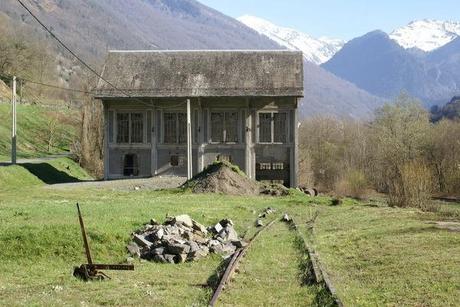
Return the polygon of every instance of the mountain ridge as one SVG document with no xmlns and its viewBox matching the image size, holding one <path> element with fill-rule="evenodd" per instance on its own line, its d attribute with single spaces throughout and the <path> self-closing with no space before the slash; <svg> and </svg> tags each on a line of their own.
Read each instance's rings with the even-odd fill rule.
<svg viewBox="0 0 460 307">
<path fill-rule="evenodd" d="M 95 66 L 102 61 L 109 49 L 167 49 L 286 49 L 280 45 L 234 19 L 205 6 L 193 0 L 135 0 L 131 1 L 113 0 L 24 0 L 27 6 L 73 50 L 87 61 Z M 375 107 L 381 105 L 382 100 L 358 88 L 349 82 L 341 79 L 313 64 L 306 62 L 305 69 L 305 96 L 298 111 L 304 116 L 323 115 L 343 116 L 359 118 L 369 117 Z M 47 36 L 37 23 L 13 0 L 2 0 L 0 4 L 0 16 L 6 18 L 15 28 L 26 27 L 36 37 L 45 40 Z M 55 46 L 56 58 L 64 56 L 66 52 L 48 37 L 48 41 Z M 78 78 L 79 74 L 73 74 L 73 78 Z M 74 60 L 72 65 L 78 65 Z M 70 62 L 72 57 L 67 56 Z"/>
<path fill-rule="evenodd" d="M 449 43 L 428 53 L 418 54 L 401 46 L 383 31 L 374 31 L 350 41 L 330 60 L 321 66 L 340 77 L 353 83 L 372 94 L 389 99 L 393 99 L 403 91 L 422 100 L 427 106 L 445 102 L 460 91 L 460 43 L 460 39 L 455 39 Z"/>
<path fill-rule="evenodd" d="M 326 37 L 315 38 L 305 33 L 291 28 L 278 26 L 271 22 L 261 18 L 249 15 L 244 15 L 237 18 L 240 22 L 273 40 L 279 44 L 289 49 L 302 51 L 306 60 L 319 65 L 327 61 L 345 44 L 345 40 L 333 39 Z"/>
</svg>

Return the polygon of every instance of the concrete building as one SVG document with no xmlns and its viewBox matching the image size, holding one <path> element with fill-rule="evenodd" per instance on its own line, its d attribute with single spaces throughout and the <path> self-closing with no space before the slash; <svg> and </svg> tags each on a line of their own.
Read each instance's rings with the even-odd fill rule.
<svg viewBox="0 0 460 307">
<path fill-rule="evenodd" d="M 105 179 L 111 179 L 138 176 L 143 177 L 163 175 L 193 176 L 215 160 L 227 160 L 239 166 L 250 178 L 280 182 L 288 186 L 297 186 L 298 156 L 297 152 L 298 132 L 297 105 L 303 94 L 303 60 L 301 52 L 283 51 L 110 51 L 107 57 L 102 77 L 112 84 L 99 80 L 96 97 L 103 101 L 105 121 Z"/>
</svg>

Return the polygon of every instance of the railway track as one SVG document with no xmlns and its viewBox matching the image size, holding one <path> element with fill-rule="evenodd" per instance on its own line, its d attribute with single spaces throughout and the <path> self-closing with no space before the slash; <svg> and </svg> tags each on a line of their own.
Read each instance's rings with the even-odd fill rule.
<svg viewBox="0 0 460 307">
<path fill-rule="evenodd" d="M 215 306 L 218 300 L 220 295 L 231 278 L 236 269 L 248 250 L 251 246 L 254 241 L 260 234 L 262 232 L 270 227 L 280 219 L 276 218 L 269 223 L 258 230 L 250 240 L 246 246 L 237 250 L 233 255 L 228 264 L 225 271 L 220 280 L 218 285 L 213 294 L 209 303 L 209 306 Z"/>
<path fill-rule="evenodd" d="M 305 250 L 309 256 L 313 270 L 314 282 L 318 284 L 322 284 L 330 294 L 336 306 L 340 307 L 344 306 L 343 304 L 337 295 L 336 290 L 322 264 L 319 259 L 319 256 L 305 238 L 295 221 L 291 218 L 290 220 L 283 220 L 290 226 L 291 230 L 296 231 L 298 236 L 304 244 Z M 232 256 L 213 294 L 209 303 L 211 307 L 215 306 L 219 299 L 219 297 L 231 279 L 241 261 L 252 244 L 261 233 L 271 227 L 275 222 L 280 221 L 280 217 L 277 217 L 265 226 L 259 229 L 250 240 L 246 246 L 237 250 Z"/>
</svg>

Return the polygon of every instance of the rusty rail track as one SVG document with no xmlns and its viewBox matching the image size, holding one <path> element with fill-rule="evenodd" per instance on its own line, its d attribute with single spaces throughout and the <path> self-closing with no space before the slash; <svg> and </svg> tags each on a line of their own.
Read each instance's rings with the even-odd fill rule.
<svg viewBox="0 0 460 307">
<path fill-rule="evenodd" d="M 293 219 L 291 218 L 290 222 L 288 222 L 293 230 L 297 231 L 297 234 L 302 241 L 311 261 L 316 283 L 323 283 L 327 290 L 331 295 L 333 299 L 338 307 L 342 307 L 344 306 L 337 294 L 336 288 L 334 286 L 327 272 L 322 264 L 320 260 L 319 255 L 309 243 L 299 229 L 299 228 Z"/>
<path fill-rule="evenodd" d="M 228 264 L 225 271 L 220 280 L 218 285 L 213 294 L 209 303 L 209 306 L 214 307 L 220 295 L 224 289 L 226 285 L 231 278 L 237 267 L 239 263 L 245 255 L 247 251 L 251 246 L 255 239 L 259 236 L 261 232 L 267 229 L 272 226 L 275 222 L 279 220 L 279 216 L 265 226 L 259 229 L 250 240 L 246 246 L 237 250 L 233 255 Z"/>
</svg>

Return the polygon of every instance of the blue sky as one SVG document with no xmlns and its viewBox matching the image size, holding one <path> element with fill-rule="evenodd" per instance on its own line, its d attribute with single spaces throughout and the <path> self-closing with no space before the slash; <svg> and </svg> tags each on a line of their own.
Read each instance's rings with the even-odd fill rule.
<svg viewBox="0 0 460 307">
<path fill-rule="evenodd" d="M 271 21 L 276 24 L 297 29 L 317 37 L 322 36 L 328 36 L 333 38 L 350 39 L 377 29 L 389 32 L 414 20 L 429 18 L 430 19 L 451 20 L 460 21 L 460 0 L 346 0 L 220 0 L 197 0 L 232 17 L 238 17 L 245 14 L 254 15 Z"/>
</svg>

